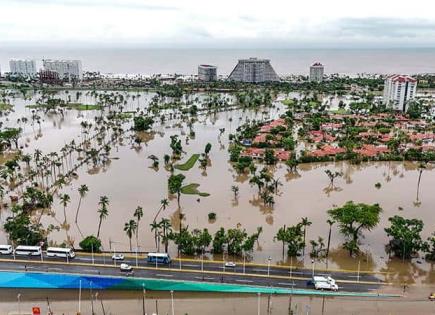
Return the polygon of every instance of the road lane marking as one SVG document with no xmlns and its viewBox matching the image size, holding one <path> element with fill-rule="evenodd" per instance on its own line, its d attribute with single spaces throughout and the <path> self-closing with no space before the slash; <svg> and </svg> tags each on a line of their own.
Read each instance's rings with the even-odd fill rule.
<svg viewBox="0 0 435 315">
<path fill-rule="evenodd" d="M 188 267 L 201 267 L 198 265 L 189 264 L 185 264 L 181 266 Z"/>
<path fill-rule="evenodd" d="M 258 269 L 254 268 L 254 269 L 251 270 L 253 271 L 266 272 L 267 272 L 267 269 Z"/>
<path fill-rule="evenodd" d="M 194 277 L 195 279 L 204 280 L 213 280 L 216 278 L 210 277 Z"/>
<path fill-rule="evenodd" d="M 250 283 L 254 282 L 251 280 L 239 279 L 234 280 L 237 282 Z"/>
<path fill-rule="evenodd" d="M 277 283 L 278 285 L 291 286 L 295 286 L 295 284 L 293 283 L 284 283 L 281 282 Z"/>
<path fill-rule="evenodd" d="M 156 276 L 165 277 L 173 277 L 173 275 L 167 274 L 155 274 Z"/>
</svg>

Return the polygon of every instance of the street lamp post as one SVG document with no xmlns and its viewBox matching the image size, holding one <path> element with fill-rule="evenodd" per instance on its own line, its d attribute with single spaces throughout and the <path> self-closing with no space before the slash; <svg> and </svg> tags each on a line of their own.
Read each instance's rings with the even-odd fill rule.
<svg viewBox="0 0 435 315">
<path fill-rule="evenodd" d="M 142 303 L 143 315 L 146 315 L 146 305 L 145 301 L 146 295 L 145 285 L 143 283 L 142 285 L 143 289 L 142 296 Z"/>
<path fill-rule="evenodd" d="M 172 315 L 174 315 L 174 300 L 173 296 L 174 292 L 173 290 L 170 291 L 171 295 L 171 305 Z"/>
<path fill-rule="evenodd" d="M 92 260 L 92 264 L 94 264 L 94 253 L 93 244 L 91 244 L 91 250 Z"/>
<path fill-rule="evenodd" d="M 314 277 L 315 273 L 315 260 L 313 259 L 311 260 L 312 266 L 312 277 Z"/>
<path fill-rule="evenodd" d="M 268 259 L 268 263 L 267 274 L 269 278 L 270 275 L 270 270 L 271 258 L 269 255 Z"/>
<path fill-rule="evenodd" d="M 360 276 L 360 259 L 358 262 L 358 268 L 357 277 L 357 281 L 359 284 Z"/>
<path fill-rule="evenodd" d="M 204 246 L 202 246 L 201 259 L 201 270 L 202 274 L 204 270 L 203 266 L 204 268 Z"/>
<path fill-rule="evenodd" d="M 18 314 L 21 315 L 21 295 L 19 292 L 17 296 L 18 310 Z"/>
<path fill-rule="evenodd" d="M 257 315 L 260 315 L 260 305 L 261 293 L 257 293 Z"/>
<path fill-rule="evenodd" d="M 82 284 L 82 280 L 79 280 L 79 292 L 78 307 L 78 314 L 81 314 L 81 296 Z"/>
<path fill-rule="evenodd" d="M 246 255 L 244 250 L 243 253 L 243 274 L 245 274 L 245 270 L 246 260 Z"/>
</svg>

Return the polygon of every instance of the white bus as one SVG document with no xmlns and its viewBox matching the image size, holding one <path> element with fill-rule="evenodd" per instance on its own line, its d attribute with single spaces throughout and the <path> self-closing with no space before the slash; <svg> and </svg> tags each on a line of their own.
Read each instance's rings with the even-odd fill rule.
<svg viewBox="0 0 435 315">
<path fill-rule="evenodd" d="M 0 245 L 0 254 L 3 255 L 9 255 L 13 253 L 13 247 L 10 245 Z"/>
<path fill-rule="evenodd" d="M 166 253 L 148 253 L 147 258 L 147 262 L 150 263 L 154 263 L 169 264 L 171 263 L 171 259 L 169 255 Z"/>
<path fill-rule="evenodd" d="M 66 258 L 68 255 L 68 258 L 74 258 L 76 254 L 72 248 L 64 248 L 52 247 L 48 247 L 46 252 L 48 257 L 61 257 Z"/>
<path fill-rule="evenodd" d="M 39 256 L 42 254 L 41 246 L 28 246 L 20 245 L 15 248 L 15 254 L 18 255 Z"/>
</svg>

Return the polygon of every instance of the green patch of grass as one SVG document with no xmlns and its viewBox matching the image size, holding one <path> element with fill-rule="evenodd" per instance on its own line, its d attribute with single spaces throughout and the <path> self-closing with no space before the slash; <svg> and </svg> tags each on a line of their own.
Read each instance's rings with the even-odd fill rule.
<svg viewBox="0 0 435 315">
<path fill-rule="evenodd" d="M 343 108 L 338 108 L 340 109 L 332 110 L 328 111 L 331 113 L 338 114 L 342 115 L 350 113 L 349 111 Z"/>
<path fill-rule="evenodd" d="M 65 105 L 67 108 L 74 109 L 82 111 L 87 110 L 101 110 L 102 108 L 102 106 L 101 105 L 89 104 L 73 103 L 69 103 Z"/>
<path fill-rule="evenodd" d="M 102 109 L 102 106 L 100 105 L 91 104 L 73 103 L 68 103 L 63 106 L 60 107 L 65 107 L 71 109 L 80 110 L 78 111 L 93 110 L 98 110 Z M 26 105 L 26 108 L 35 109 L 43 109 L 47 108 L 47 104 L 33 104 L 31 105 Z"/>
<path fill-rule="evenodd" d="M 12 105 L 4 103 L 0 103 L 0 111 L 8 111 L 12 109 L 13 107 Z"/>
<path fill-rule="evenodd" d="M 290 107 L 295 105 L 295 101 L 291 99 L 286 99 L 282 101 L 283 104 Z"/>
<path fill-rule="evenodd" d="M 181 189 L 181 193 L 186 194 L 194 195 L 198 195 L 202 197 L 207 197 L 211 195 L 209 193 L 201 192 L 197 189 L 200 185 L 196 183 L 192 183 L 182 187 Z"/>
<path fill-rule="evenodd" d="M 133 114 L 128 112 L 122 112 L 124 113 L 119 113 L 115 115 L 114 116 L 115 119 L 125 120 L 129 119 L 133 117 Z"/>
<path fill-rule="evenodd" d="M 185 171 L 187 171 L 191 169 L 195 164 L 199 158 L 201 156 L 198 154 L 193 154 L 185 163 L 181 164 L 174 165 L 174 168 L 178 170 Z"/>
</svg>

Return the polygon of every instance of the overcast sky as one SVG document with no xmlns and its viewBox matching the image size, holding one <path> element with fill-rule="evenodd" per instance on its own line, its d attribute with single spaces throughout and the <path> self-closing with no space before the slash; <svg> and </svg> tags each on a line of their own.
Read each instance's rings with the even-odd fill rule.
<svg viewBox="0 0 435 315">
<path fill-rule="evenodd" d="M 90 45 L 164 47 L 275 47 L 279 48 L 294 47 L 392 47 L 403 46 L 407 47 L 420 46 L 435 47 L 435 0 L 366 0 L 362 1 L 340 0 L 172 0 L 0 0 L 0 45 Z"/>
</svg>

